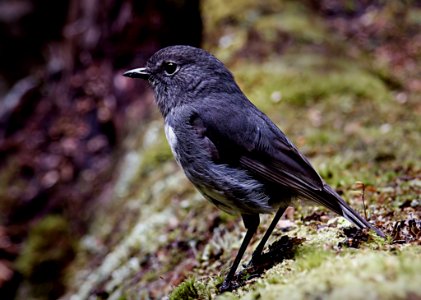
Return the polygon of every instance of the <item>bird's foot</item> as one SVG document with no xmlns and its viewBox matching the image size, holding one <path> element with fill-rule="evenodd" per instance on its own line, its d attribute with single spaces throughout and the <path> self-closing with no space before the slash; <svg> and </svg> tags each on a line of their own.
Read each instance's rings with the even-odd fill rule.
<svg viewBox="0 0 421 300">
<path fill-rule="evenodd" d="M 252 257 L 248 263 L 248 264 L 243 267 L 248 268 L 257 267 L 259 265 L 260 265 L 262 259 L 262 255 L 260 254 L 253 254 Z"/>
<path fill-rule="evenodd" d="M 224 282 L 218 287 L 218 291 L 221 293 L 232 291 L 238 287 L 238 284 L 230 280 L 224 280 Z"/>
</svg>

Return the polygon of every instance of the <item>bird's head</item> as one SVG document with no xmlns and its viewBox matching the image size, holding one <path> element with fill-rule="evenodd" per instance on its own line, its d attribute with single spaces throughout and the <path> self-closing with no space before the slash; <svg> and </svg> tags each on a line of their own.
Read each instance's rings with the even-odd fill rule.
<svg viewBox="0 0 421 300">
<path fill-rule="evenodd" d="M 148 80 L 153 87 L 158 105 L 162 113 L 165 117 L 173 107 L 194 101 L 198 101 L 213 93 L 231 92 L 239 90 L 235 82 L 232 75 L 219 60 L 207 52 L 201 49 L 189 46 L 171 46 L 162 49 L 153 54 L 147 62 L 145 67 L 133 69 L 126 72 L 123 75 L 128 77 Z"/>
</svg>

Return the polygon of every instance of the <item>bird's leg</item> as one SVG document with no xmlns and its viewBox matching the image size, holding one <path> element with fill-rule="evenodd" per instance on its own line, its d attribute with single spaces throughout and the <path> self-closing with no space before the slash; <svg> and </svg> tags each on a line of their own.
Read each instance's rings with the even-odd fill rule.
<svg viewBox="0 0 421 300">
<path fill-rule="evenodd" d="M 271 223 L 260 242 L 254 251 L 252 255 L 252 259 L 250 261 L 248 265 L 249 266 L 253 265 L 259 258 L 260 257 L 266 243 L 272 233 L 278 222 L 281 217 L 285 211 L 287 207 L 283 207 L 281 206 L 278 210 L 273 219 Z"/>
<path fill-rule="evenodd" d="M 219 289 L 220 292 L 231 290 L 232 287 L 231 284 L 232 281 L 239 264 L 250 241 L 253 236 L 257 230 L 260 223 L 260 219 L 258 214 L 254 215 L 242 215 L 243 221 L 247 231 L 233 264 L 228 274 Z"/>
</svg>

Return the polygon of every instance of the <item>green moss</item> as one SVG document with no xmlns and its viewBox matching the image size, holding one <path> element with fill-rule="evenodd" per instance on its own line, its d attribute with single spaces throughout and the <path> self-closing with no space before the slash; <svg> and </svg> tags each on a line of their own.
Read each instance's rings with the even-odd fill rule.
<svg viewBox="0 0 421 300">
<path fill-rule="evenodd" d="M 151 271 L 145 273 L 142 277 L 142 281 L 145 282 L 151 282 L 159 278 L 160 274 L 159 272 L 155 270 L 151 270 Z"/>
<path fill-rule="evenodd" d="M 319 19 L 314 16 L 309 16 L 308 12 L 302 7 L 301 7 L 281 13 L 275 13 L 257 20 L 253 28 L 264 37 L 264 40 L 270 42 L 278 42 L 279 34 L 287 34 L 297 41 L 311 43 L 320 43 L 326 40 L 329 36 L 323 23 Z"/>
<path fill-rule="evenodd" d="M 289 265 L 290 271 L 286 280 L 276 282 L 276 284 L 264 283 L 253 291 L 244 295 L 242 299 L 305 299 L 404 299 L 411 295 L 419 297 L 421 293 L 421 288 L 418 283 L 421 279 L 421 273 L 417 270 L 421 269 L 421 263 L 419 259 L 420 249 L 407 249 L 396 254 L 384 252 L 360 251 L 349 252 L 339 256 L 329 255 L 320 260 L 314 253 L 310 255 L 311 259 L 310 269 L 302 270 L 298 262 L 300 258 L 297 257 L 297 266 Z M 277 275 L 271 273 L 272 277 Z"/>
<path fill-rule="evenodd" d="M 248 0 L 226 2 L 219 0 L 202 1 L 202 8 L 206 32 L 205 34 L 214 38 L 206 41 L 212 40 L 216 43 L 206 45 L 216 56 L 226 62 L 232 61 L 237 53 L 258 54 L 268 56 L 275 54 L 292 40 L 299 43 L 308 44 L 318 44 L 330 40 L 332 36 L 327 29 L 321 18 L 311 13 L 305 5 L 296 1 L 273 1 L 275 0 L 257 2 Z M 258 51 L 249 51 L 250 47 Z M 218 39 L 214 36 L 218 33 Z"/>
<path fill-rule="evenodd" d="M 20 167 L 18 161 L 14 158 L 10 158 L 5 162 L 0 171 L 0 224 L 6 223 L 5 218 L 11 214 L 9 213 L 21 204 L 17 200 L 21 196 L 11 196 L 14 194 L 19 193 L 24 190 L 27 183 L 19 175 Z"/>
<path fill-rule="evenodd" d="M 189 278 L 183 282 L 172 291 L 169 297 L 170 300 L 176 300 L 183 299 L 187 300 L 206 299 L 211 299 L 211 295 L 205 284 L 197 281 L 193 278 Z"/>
<path fill-rule="evenodd" d="M 231 24 L 241 27 L 246 26 L 257 20 L 260 14 L 281 10 L 286 5 L 279 1 L 273 0 L 258 2 L 252 0 L 230 1 L 229 2 L 221 0 L 208 0 L 202 2 L 202 10 L 204 19 L 205 27 L 208 31 L 217 31 L 222 25 Z"/>
<path fill-rule="evenodd" d="M 346 185 L 347 186 L 351 185 L 357 180 L 354 176 L 349 170 L 352 164 L 352 161 L 339 156 L 332 157 L 334 158 L 324 160 L 324 163 L 318 164 L 317 169 L 319 173 L 328 183 L 334 187 L 342 186 Z M 362 180 L 361 178 L 358 180 Z"/>
<path fill-rule="evenodd" d="M 421 9 L 417 8 L 414 8 L 409 11 L 407 18 L 408 22 L 415 25 L 421 25 Z"/>
<path fill-rule="evenodd" d="M 55 215 L 51 215 L 44 218 L 36 224 L 30 229 L 27 241 L 16 263 L 16 268 L 24 277 L 29 282 L 34 295 L 44 297 L 55 298 L 54 295 L 59 296 L 64 288 L 64 282 L 63 272 L 65 268 L 73 259 L 75 252 L 75 242 L 70 230 L 68 221 L 61 216 Z"/>
<path fill-rule="evenodd" d="M 295 63 L 287 64 L 275 61 L 270 63 L 258 65 L 250 64 L 244 64 L 233 69 L 237 79 L 247 95 L 253 101 L 260 107 L 267 110 L 275 103 L 280 100 L 284 102 L 303 105 L 330 98 L 343 99 L 351 98 L 347 101 L 358 100 L 370 101 L 369 100 L 382 102 L 390 99 L 390 95 L 382 80 L 376 77 L 363 69 L 351 67 L 347 69 L 329 69 L 330 62 L 326 62 L 327 66 L 301 66 Z M 279 93 L 279 98 L 274 97 L 274 93 Z"/>
<path fill-rule="evenodd" d="M 295 257 L 296 265 L 295 267 L 299 270 L 304 271 L 308 271 L 312 269 L 318 268 L 332 253 L 331 253 L 326 250 L 320 249 L 318 247 L 308 246 L 303 246 L 299 248 L 297 252 Z"/>
<path fill-rule="evenodd" d="M 141 174 L 146 174 L 155 169 L 164 162 L 169 160 L 173 158 L 170 148 L 164 134 L 162 129 L 157 136 L 155 141 L 141 152 L 142 161 L 140 166 Z"/>
</svg>

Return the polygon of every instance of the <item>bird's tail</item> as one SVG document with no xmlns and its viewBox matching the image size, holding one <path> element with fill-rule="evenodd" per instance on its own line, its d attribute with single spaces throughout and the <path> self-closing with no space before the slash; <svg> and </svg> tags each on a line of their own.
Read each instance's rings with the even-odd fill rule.
<svg viewBox="0 0 421 300">
<path fill-rule="evenodd" d="M 354 224 L 361 229 L 368 228 L 376 232 L 379 236 L 384 238 L 385 236 L 383 232 L 371 224 L 361 216 L 354 210 L 341 198 L 337 192 L 332 189 L 329 185 L 325 184 L 324 186 L 324 190 L 320 192 L 313 191 L 308 193 L 307 197 L 316 202 L 326 207 L 335 212 Z"/>
</svg>

